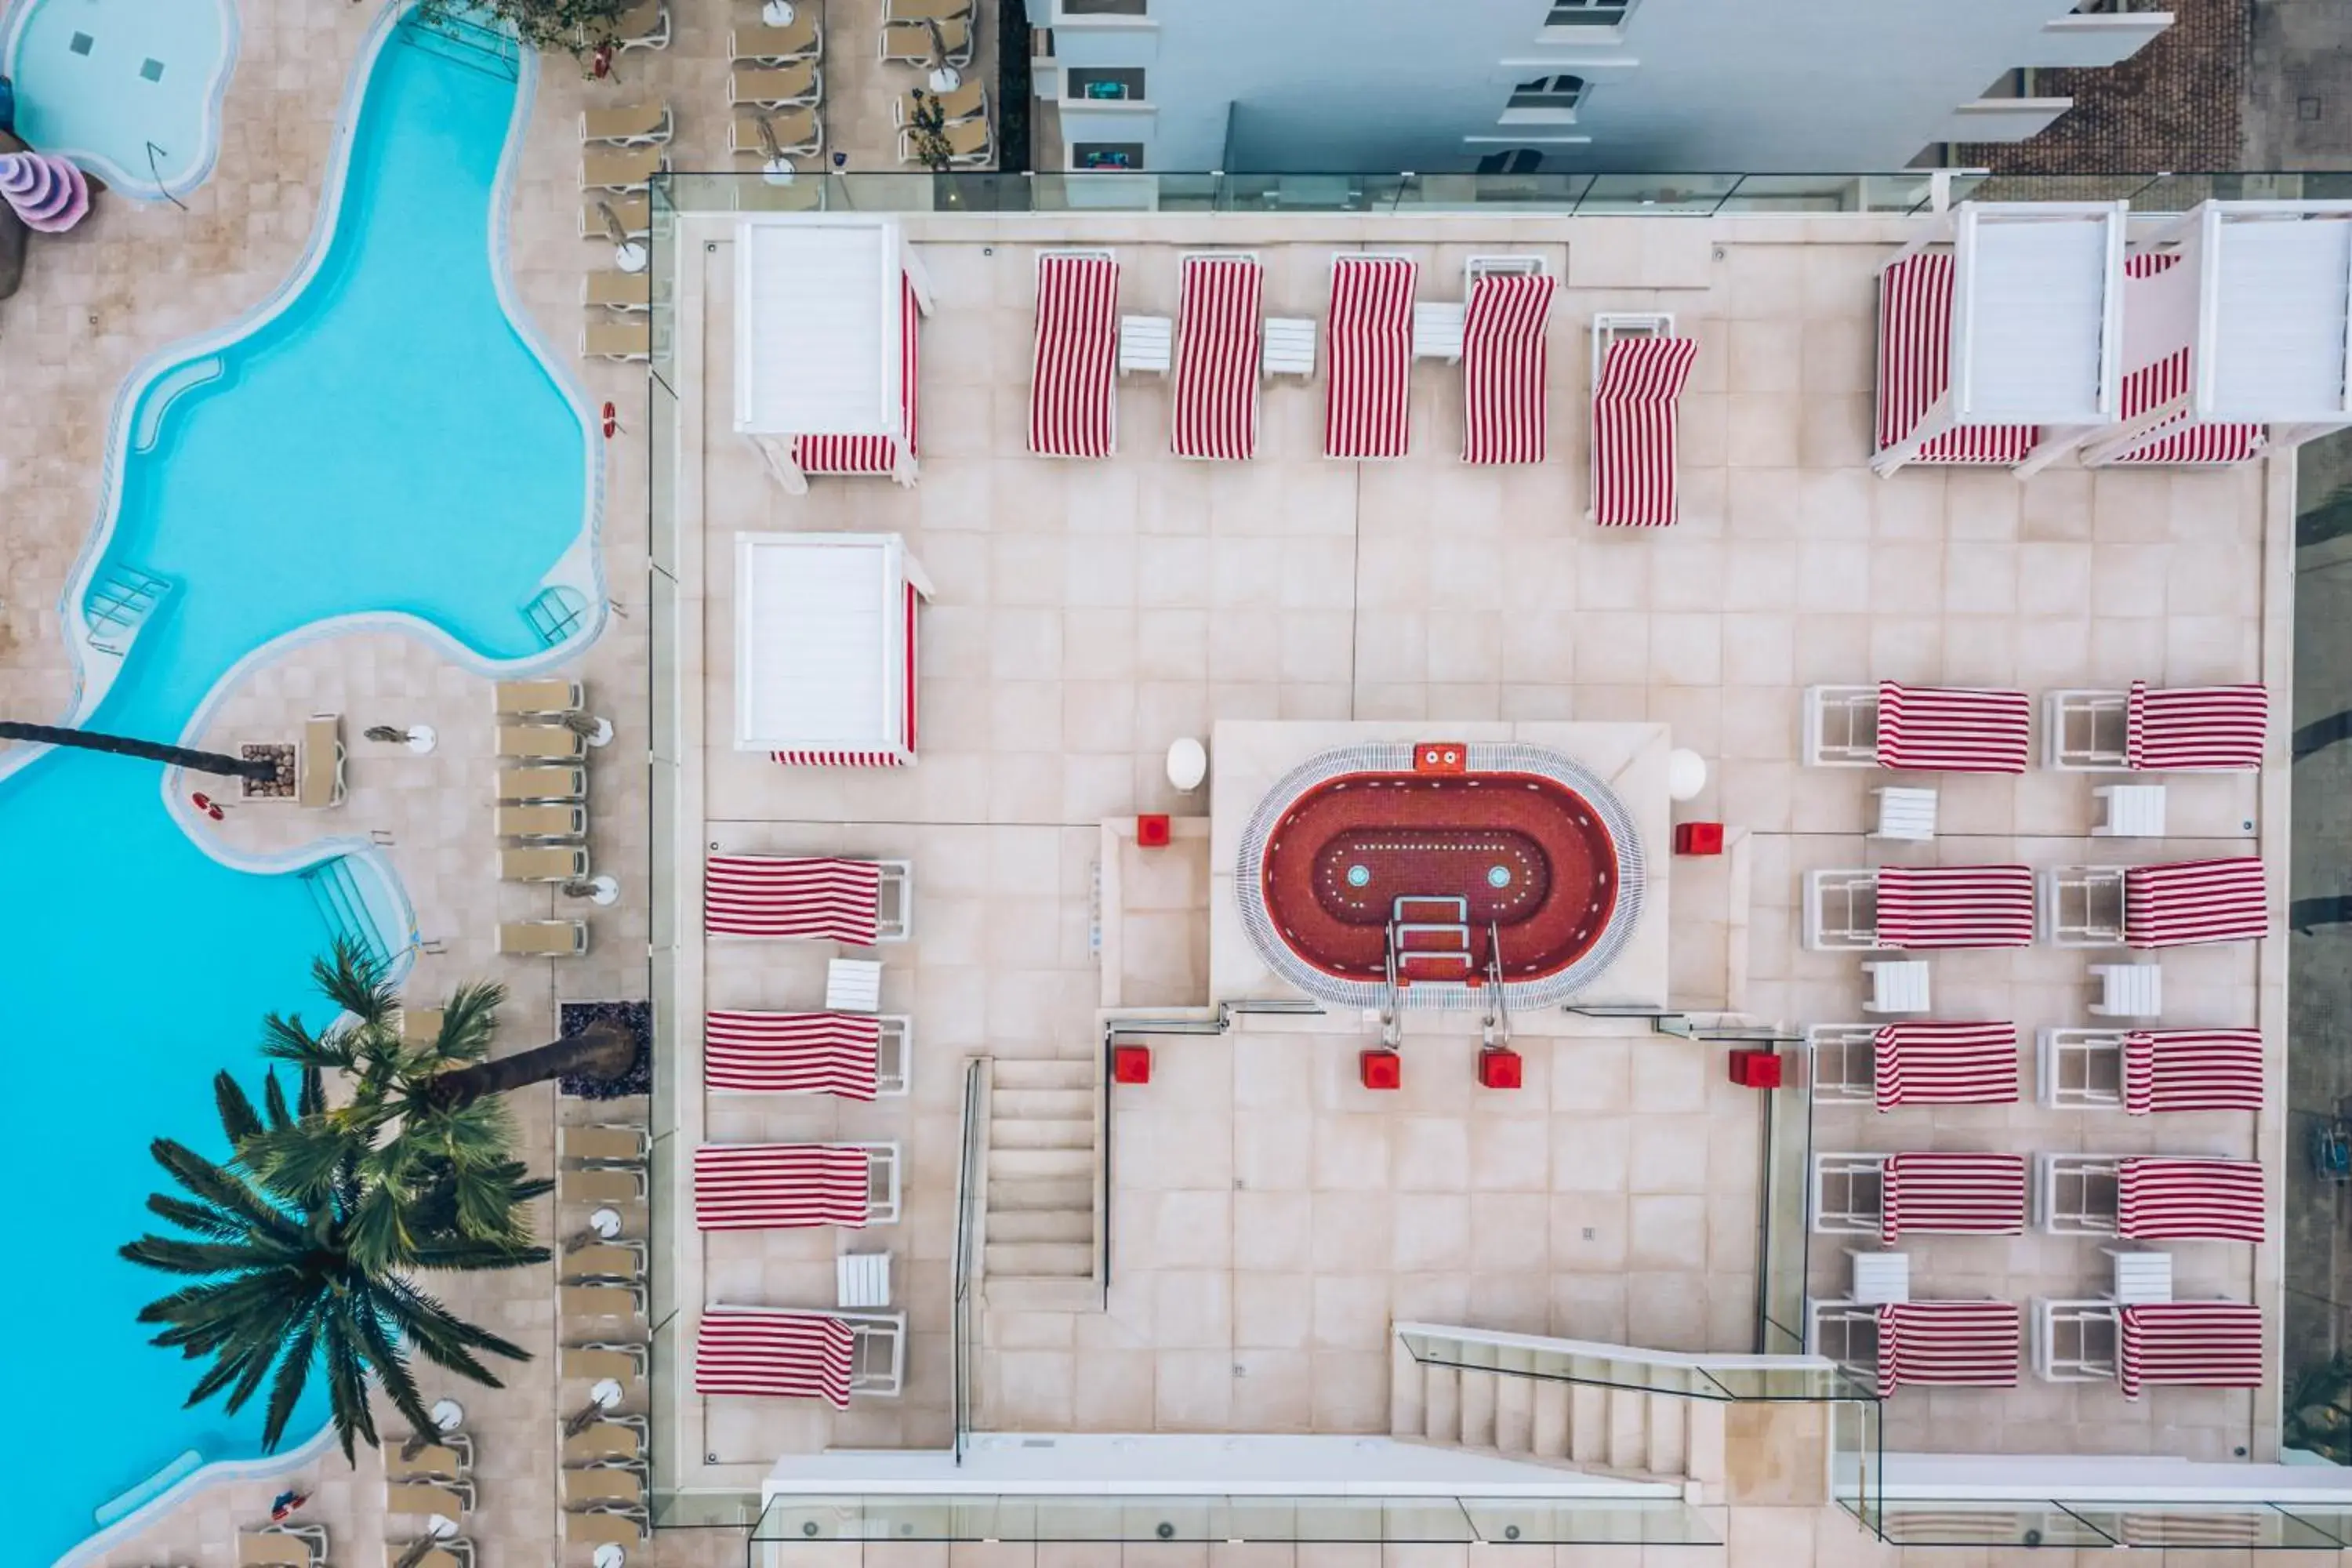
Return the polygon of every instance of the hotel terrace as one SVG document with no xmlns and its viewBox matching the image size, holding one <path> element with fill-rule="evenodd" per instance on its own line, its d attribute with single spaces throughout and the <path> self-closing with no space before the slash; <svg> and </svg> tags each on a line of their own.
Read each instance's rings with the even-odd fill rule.
<svg viewBox="0 0 2352 1568">
<path fill-rule="evenodd" d="M 649 1332 L 655 1526 L 750 1524 L 753 1563 L 955 1561 L 1321 1562 L 1468 1550 L 1757 1564 L 1881 1561 L 1901 1545 L 2335 1547 L 2352 1489 L 2280 1460 L 2284 1005 L 2284 884 L 2294 444 L 2345 424 L 2352 205 L 1978 201 L 1925 174 L 1703 213 L 1495 206 L 1432 180 L 1347 210 L 1300 210 L 1283 183 L 1040 178 L 1014 213 L 991 181 L 675 176 L 656 184 L 652 342 L 654 1117 L 650 1318 L 560 1325 L 571 1341 Z"/>
</svg>

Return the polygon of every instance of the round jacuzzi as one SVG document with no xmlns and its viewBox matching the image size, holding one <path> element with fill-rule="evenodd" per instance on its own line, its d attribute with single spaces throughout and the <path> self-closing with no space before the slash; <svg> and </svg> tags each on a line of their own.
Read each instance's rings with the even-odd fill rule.
<svg viewBox="0 0 2352 1568">
<path fill-rule="evenodd" d="M 1318 754 L 1286 776 L 1261 801 L 1244 837 L 1236 885 L 1244 927 L 1271 969 L 1313 996 L 1343 1005 L 1380 1005 L 1393 976 L 1405 1001 L 1421 1005 L 1476 1007 L 1497 973 L 1513 1006 L 1556 1003 L 1591 983 L 1618 954 L 1639 918 L 1644 878 L 1640 840 L 1623 806 L 1598 775 L 1565 754 L 1526 744 L 1357 745 Z"/>
</svg>

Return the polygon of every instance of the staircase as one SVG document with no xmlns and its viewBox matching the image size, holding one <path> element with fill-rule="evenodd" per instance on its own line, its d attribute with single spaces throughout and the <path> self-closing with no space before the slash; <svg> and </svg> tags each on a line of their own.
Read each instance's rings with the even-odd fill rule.
<svg viewBox="0 0 2352 1568">
<path fill-rule="evenodd" d="M 1626 1347 L 1586 1346 L 1571 1342 L 1401 1323 L 1392 1340 L 1391 1432 L 1393 1436 L 1463 1446 L 1507 1457 L 1647 1478 L 1716 1484 L 1723 1479 L 1726 1400 L 1656 1390 L 1690 1384 L 1690 1359 Z"/>
<path fill-rule="evenodd" d="M 991 1306 L 1046 1308 L 1099 1306 L 1099 1160 L 1100 1063 L 1094 1059 L 998 1059 L 991 1064 L 982 1235 L 982 1276 Z"/>
<path fill-rule="evenodd" d="M 1462 898 L 1402 897 L 1394 900 L 1389 939 L 1396 959 L 1398 977 L 1403 984 L 1426 981 L 1461 983 L 1469 980 L 1475 972 L 1470 939 L 1467 900 Z"/>
</svg>

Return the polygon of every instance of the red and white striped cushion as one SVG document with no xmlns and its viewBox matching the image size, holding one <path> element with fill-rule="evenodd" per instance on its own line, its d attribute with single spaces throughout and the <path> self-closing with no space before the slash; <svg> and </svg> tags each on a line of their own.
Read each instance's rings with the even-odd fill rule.
<svg viewBox="0 0 2352 1568">
<path fill-rule="evenodd" d="M 2263 1381 L 2263 1312 L 2254 1304 L 2223 1301 L 2176 1301 L 2120 1307 L 2118 1383 L 2125 1397 L 2137 1400 L 2147 1384 L 2221 1387 L 2260 1387 Z"/>
<path fill-rule="evenodd" d="M 1327 395 L 1326 457 L 1370 460 L 1406 456 L 1410 437 L 1412 329 L 1418 266 L 1405 258 L 1341 256 L 1335 258 L 1328 333 L 1329 378 Z"/>
<path fill-rule="evenodd" d="M 843 858 L 712 854 L 707 858 L 706 919 L 711 935 L 831 940 L 852 945 L 873 945 L 878 931 L 881 868 L 877 863 Z"/>
<path fill-rule="evenodd" d="M 849 1324 L 835 1316 L 817 1312 L 713 1308 L 705 1312 L 697 1340 L 694 1375 L 698 1394 L 821 1398 L 837 1410 L 847 1408 L 854 1366 L 855 1335 Z"/>
<path fill-rule="evenodd" d="M 1171 450 L 1179 457 L 1245 461 L 1255 455 L 1262 354 L 1262 268 L 1255 258 L 1241 257 L 1191 257 L 1184 259 L 1179 317 Z"/>
<path fill-rule="evenodd" d="M 892 476 L 898 469 L 898 441 L 890 436 L 848 436 L 814 435 L 794 437 L 793 459 L 805 474 L 831 476 Z M 906 451 L 910 456 L 919 451 L 918 428 L 920 309 L 911 283 L 902 276 L 901 402 Z"/>
<path fill-rule="evenodd" d="M 2158 426 L 2133 447 L 2112 460 L 2118 463 L 2173 466 L 2230 464 L 2247 460 L 2260 453 L 2265 437 L 2263 426 L 2248 424 L 2195 423 L 2185 410 Z M 2170 401 L 2188 396 L 2191 386 L 2191 350 L 2186 343 L 2164 357 L 2125 374 L 2120 383 L 2120 418 L 2132 420 Z M 2126 258 L 2126 315 L 2133 312 L 2133 281 L 2156 276 L 2174 266 L 2180 258 L 2173 252 L 2142 252 Z"/>
<path fill-rule="evenodd" d="M 867 1151 L 850 1145 L 769 1143 L 702 1145 L 693 1157 L 697 1226 L 704 1230 L 797 1228 L 823 1226 L 864 1226 L 869 1218 Z"/>
<path fill-rule="evenodd" d="M 1557 280 L 1546 274 L 1483 275 L 1473 285 L 1465 311 L 1462 361 L 1465 395 L 1465 462 L 1478 464 L 1540 463 L 1548 451 L 1548 353 L 1546 326 Z"/>
<path fill-rule="evenodd" d="M 2127 698 L 2126 763 L 2138 771 L 2259 769 L 2263 763 L 2268 725 L 2267 690 L 2259 684 L 2154 689 L 2136 680 Z"/>
<path fill-rule="evenodd" d="M 2119 1162 L 2117 1185 L 2117 1235 L 2137 1239 L 2156 1240 L 2210 1239 L 2261 1243 L 2266 1236 L 2263 1169 L 2260 1162 L 2214 1159 L 2132 1158 Z"/>
<path fill-rule="evenodd" d="M 877 1093 L 880 1022 L 876 1016 L 842 1014 L 713 1010 L 707 1016 L 704 1057 L 706 1085 L 712 1091 L 777 1094 L 827 1094 L 861 1100 L 874 1100 Z"/>
<path fill-rule="evenodd" d="M 1892 681 L 1879 682 L 1874 752 L 1879 766 L 1892 769 L 2012 773 L 2025 773 L 2030 753 L 2031 698 L 2022 690 L 1911 687 Z"/>
<path fill-rule="evenodd" d="M 1046 255 L 1039 262 L 1029 442 L 1033 454 L 1100 459 L 1112 454 L 1115 431 L 1115 384 L 1118 323 L 1118 263 L 1108 256 Z"/>
<path fill-rule="evenodd" d="M 1880 1308 L 1877 1371 L 1878 1395 L 1885 1399 L 1903 1385 L 2010 1387 L 2018 1384 L 2021 1338 L 2021 1312 L 2014 1304 L 1992 1300 L 1895 1302 Z"/>
<path fill-rule="evenodd" d="M 2125 932 L 2126 944 L 2137 949 L 2263 939 L 2270 930 L 2264 866 L 2258 856 L 2130 867 L 2125 872 Z"/>
<path fill-rule="evenodd" d="M 1883 1167 L 1882 1238 L 1890 1247 L 1906 1233 L 2022 1235 L 2026 1217 L 2026 1162 L 2022 1155 L 1990 1153 L 1909 1152 L 1887 1156 Z"/>
<path fill-rule="evenodd" d="M 1673 524 L 1678 516 L 1678 401 L 1696 356 L 1698 343 L 1689 339 L 1645 337 L 1616 340 L 1610 344 L 1593 397 L 1591 443 L 1592 506 L 1595 523 L 1612 526 L 1661 526 Z"/>
<path fill-rule="evenodd" d="M 1907 1105 L 2014 1103 L 2020 1099 L 2020 1058 L 2017 1027 L 2014 1023 L 1905 1021 L 1883 1026 L 1875 1035 L 1874 1079 L 1876 1108 L 1883 1112 Z"/>
<path fill-rule="evenodd" d="M 2032 871 L 2025 866 L 1915 867 L 1882 867 L 1875 875 L 1876 940 L 1882 947 L 1917 950 L 2030 946 L 2034 938 L 2034 900 Z"/>
<path fill-rule="evenodd" d="M 1892 264 L 1881 273 L 1876 447 L 1881 452 L 1907 439 L 1950 388 L 1950 336 L 1955 261 L 1949 253 L 1927 253 Z M 1912 461 L 1929 464 L 2017 464 L 2026 460 L 2040 439 L 2040 428 L 2032 426 L 1956 426 L 1927 441 Z"/>
<path fill-rule="evenodd" d="M 2257 1029 L 2134 1031 L 2126 1036 L 2122 1050 L 2124 1106 L 2129 1114 L 2218 1110 L 2261 1110 L 2264 1100 L 2262 1035 Z"/>
</svg>

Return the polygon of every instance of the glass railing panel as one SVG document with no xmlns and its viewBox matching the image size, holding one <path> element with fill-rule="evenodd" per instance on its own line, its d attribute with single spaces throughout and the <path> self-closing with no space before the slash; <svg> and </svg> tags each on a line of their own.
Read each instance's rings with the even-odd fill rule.
<svg viewBox="0 0 2352 1568">
<path fill-rule="evenodd" d="M 1739 179 L 1735 189 L 1722 202 L 1720 210 L 1727 213 L 1836 213 L 1865 210 L 1864 191 L 1865 177 L 1838 174 L 1749 174 Z M 1920 202 L 1926 202 L 1927 182 L 1923 174 L 1918 181 Z"/>
<path fill-rule="evenodd" d="M 762 1514 L 761 1500 L 757 1492 L 730 1491 L 682 1491 L 656 1496 L 651 1512 L 654 1526 L 660 1531 L 678 1529 L 741 1529 L 756 1525 Z"/>
<path fill-rule="evenodd" d="M 2054 1504 L 1929 1500 L 1906 1500 L 1887 1502 L 1881 1513 L 1880 1533 L 1886 1541 L 1900 1545 L 2002 1547 L 2111 1547 L 2120 1542 L 2085 1519 Z"/>
<path fill-rule="evenodd" d="M 2290 1501 L 2278 1505 L 2280 1511 L 2289 1515 L 2305 1529 L 2322 1534 L 2345 1547 L 2352 1547 L 2352 1508 L 2330 1507 L 2306 1507 Z"/>
<path fill-rule="evenodd" d="M 1464 1499 L 1460 1504 L 1479 1541 L 1486 1544 L 1719 1544 L 1721 1540 L 1698 1512 L 1678 1500 L 1601 1499 L 1566 1500 Z"/>
<path fill-rule="evenodd" d="M 1536 174 L 1507 175 L 1422 174 L 1399 183 L 1393 208 L 1445 211 L 1488 210 L 1498 207 L 1523 207 L 1536 211 L 1569 213 L 1591 184 L 1593 175 L 1576 174 Z"/>
<path fill-rule="evenodd" d="M 1636 214 L 1705 216 L 1716 212 L 1740 184 L 1740 175 L 1712 174 L 1597 174 L 1576 207 L 1580 214 L 1633 213 Z"/>
<path fill-rule="evenodd" d="M 1882 1407 L 1874 1398 L 1839 1401 L 1829 1407 L 1831 1447 L 1831 1479 L 1832 1499 L 1866 1527 L 1880 1529 L 1883 1508 L 1883 1450 Z"/>
<path fill-rule="evenodd" d="M 2126 1506 L 2068 1504 L 2067 1510 L 2125 1547 L 2189 1550 L 2336 1550 L 2344 1540 L 2315 1521 L 2262 1503 L 2167 1503 Z"/>
<path fill-rule="evenodd" d="M 1380 1500 L 1352 1498 L 1230 1498 L 1222 1502 L 1213 1526 L 1223 1532 L 1215 1538 L 1227 1541 L 1272 1542 L 1288 1541 L 1335 1543 L 1376 1543 L 1388 1539 L 1386 1510 Z"/>
</svg>

